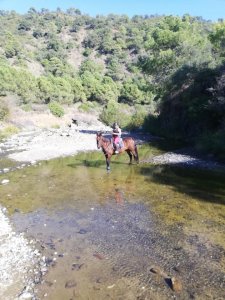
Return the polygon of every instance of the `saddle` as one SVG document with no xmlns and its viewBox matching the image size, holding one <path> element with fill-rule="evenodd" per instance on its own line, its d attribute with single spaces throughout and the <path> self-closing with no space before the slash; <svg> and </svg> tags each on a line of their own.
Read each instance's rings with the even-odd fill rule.
<svg viewBox="0 0 225 300">
<path fill-rule="evenodd" d="M 119 143 L 116 144 L 120 147 L 118 147 L 119 149 L 123 148 L 124 145 L 123 140 L 124 139 L 120 138 Z M 114 145 L 113 139 L 111 139 L 111 143 L 114 149 L 115 149 L 115 143 Z"/>
</svg>

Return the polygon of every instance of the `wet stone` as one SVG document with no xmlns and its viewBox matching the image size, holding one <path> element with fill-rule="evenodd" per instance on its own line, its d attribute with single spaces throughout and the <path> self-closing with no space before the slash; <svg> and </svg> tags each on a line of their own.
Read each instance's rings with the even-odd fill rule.
<svg viewBox="0 0 225 300">
<path fill-rule="evenodd" d="M 104 258 L 104 256 L 103 255 L 98 253 L 94 253 L 93 256 L 100 260 L 103 260 Z"/>
<path fill-rule="evenodd" d="M 81 229 L 77 232 L 80 234 L 86 234 L 88 231 L 85 229 Z"/>
<path fill-rule="evenodd" d="M 82 268 L 84 264 L 73 264 L 72 266 L 72 270 L 74 270 L 78 271 Z"/>
<path fill-rule="evenodd" d="M 53 259 L 49 258 L 46 258 L 45 261 L 47 266 L 51 265 L 53 263 Z"/>
<path fill-rule="evenodd" d="M 49 281 L 45 281 L 45 284 L 50 287 L 54 284 L 53 283 Z"/>
<path fill-rule="evenodd" d="M 75 287 L 77 284 L 75 281 L 76 280 L 68 280 L 65 285 L 65 288 L 69 288 L 67 289 Z"/>
<path fill-rule="evenodd" d="M 171 278 L 172 290 L 178 293 L 182 291 L 182 284 L 180 279 L 175 277 L 173 277 Z"/>
</svg>

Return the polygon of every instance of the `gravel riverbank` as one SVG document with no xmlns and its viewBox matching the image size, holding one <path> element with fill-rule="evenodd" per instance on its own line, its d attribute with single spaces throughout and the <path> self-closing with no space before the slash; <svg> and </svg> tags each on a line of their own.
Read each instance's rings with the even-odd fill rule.
<svg viewBox="0 0 225 300">
<path fill-rule="evenodd" d="M 39 251 L 35 247 L 35 241 L 32 240 L 28 241 L 23 234 L 18 234 L 13 231 L 12 225 L 6 215 L 6 211 L 4 208 L 0 208 L 0 299 L 8 300 L 23 299 L 35 299 L 34 290 L 36 282 L 40 281 L 41 275 L 41 266 L 45 264 L 40 255 Z"/>
<path fill-rule="evenodd" d="M 218 170 L 225 171 L 225 165 L 217 162 L 216 161 L 205 158 L 201 158 L 200 156 L 196 154 L 191 154 L 187 152 L 189 151 L 184 151 L 180 151 L 172 152 L 168 152 L 161 155 L 155 156 L 145 161 L 141 161 L 144 163 L 150 163 L 156 165 L 160 165 L 181 166 L 194 168 L 203 169 L 214 170 Z"/>
</svg>

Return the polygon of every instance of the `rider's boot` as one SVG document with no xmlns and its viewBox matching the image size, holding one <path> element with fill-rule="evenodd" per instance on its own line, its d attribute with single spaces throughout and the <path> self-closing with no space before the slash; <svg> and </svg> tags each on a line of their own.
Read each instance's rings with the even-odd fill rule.
<svg viewBox="0 0 225 300">
<path fill-rule="evenodd" d="M 115 154 L 118 154 L 119 152 L 119 147 L 117 143 L 115 149 Z"/>
</svg>

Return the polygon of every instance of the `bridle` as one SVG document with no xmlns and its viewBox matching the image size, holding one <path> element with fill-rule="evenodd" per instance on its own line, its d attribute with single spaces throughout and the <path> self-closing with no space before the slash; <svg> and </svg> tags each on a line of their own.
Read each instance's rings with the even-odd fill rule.
<svg viewBox="0 0 225 300">
<path fill-rule="evenodd" d="M 98 135 L 97 133 L 97 146 L 99 150 L 101 147 L 104 152 L 108 152 L 107 151 L 111 144 L 111 142 L 107 140 L 104 140 L 103 136 L 102 135 Z M 106 145 L 105 147 L 106 143 L 108 143 L 107 147 Z"/>
</svg>

